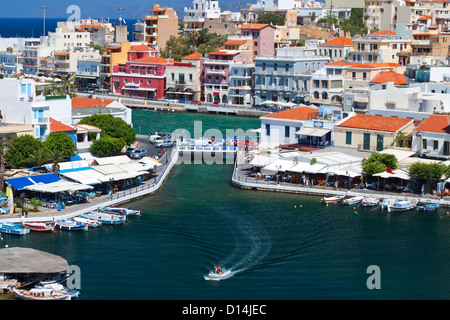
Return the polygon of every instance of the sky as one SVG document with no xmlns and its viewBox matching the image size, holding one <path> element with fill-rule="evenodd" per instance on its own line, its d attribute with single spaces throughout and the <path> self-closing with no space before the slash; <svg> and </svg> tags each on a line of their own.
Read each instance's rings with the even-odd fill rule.
<svg viewBox="0 0 450 320">
<path fill-rule="evenodd" d="M 68 7 L 72 5 L 79 6 L 81 13 L 81 18 L 118 18 L 120 15 L 118 8 L 124 8 L 122 15 L 125 18 L 141 18 L 152 9 L 154 3 L 173 8 L 179 11 L 181 16 L 183 13 L 183 7 L 192 7 L 192 0 L 162 0 L 154 2 L 147 0 L 32 0 L 10 1 L 2 0 L 2 9 L 0 13 L 0 17 L 6 17 L 17 18 L 21 17 L 32 18 L 39 18 L 43 17 L 43 11 L 42 6 L 47 6 L 46 13 L 46 17 L 51 18 L 67 18 L 73 13 L 66 13 Z M 220 6 L 228 10 L 232 9 L 238 12 L 238 6 L 239 0 L 231 0 L 219 1 Z M 251 3 L 256 3 L 256 0 L 252 0 Z M 227 3 L 223 6 L 221 2 Z"/>
</svg>

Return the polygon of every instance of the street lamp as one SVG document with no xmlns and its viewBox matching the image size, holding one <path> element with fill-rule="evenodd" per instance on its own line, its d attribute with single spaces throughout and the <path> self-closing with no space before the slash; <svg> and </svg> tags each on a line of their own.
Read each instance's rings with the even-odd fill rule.
<svg viewBox="0 0 450 320">
<path fill-rule="evenodd" d="M 42 5 L 43 13 L 43 36 L 47 35 L 46 34 L 45 16 L 45 12 L 47 8 L 48 7 L 44 5 L 43 7 Z"/>
</svg>

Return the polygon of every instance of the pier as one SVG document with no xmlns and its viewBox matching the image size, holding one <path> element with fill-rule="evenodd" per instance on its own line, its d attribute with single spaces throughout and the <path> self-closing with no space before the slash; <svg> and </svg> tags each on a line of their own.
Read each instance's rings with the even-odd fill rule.
<svg viewBox="0 0 450 320">
<path fill-rule="evenodd" d="M 425 204 L 438 203 L 443 207 L 450 207 L 450 199 L 440 199 L 436 196 L 428 195 L 421 196 L 417 194 L 413 194 L 399 193 L 367 189 L 351 189 L 339 188 L 336 190 L 331 186 L 327 187 L 319 186 L 303 186 L 299 184 L 295 184 L 288 182 L 279 181 L 279 182 L 268 180 L 255 178 L 250 175 L 251 171 L 251 166 L 247 163 L 245 159 L 247 155 L 244 151 L 238 151 L 231 180 L 232 185 L 239 188 L 251 190 L 292 193 L 325 197 L 340 195 L 344 194 L 349 197 L 363 196 L 370 197 L 378 197 L 381 201 L 389 199 L 396 200 L 412 200 L 416 199 Z"/>
</svg>

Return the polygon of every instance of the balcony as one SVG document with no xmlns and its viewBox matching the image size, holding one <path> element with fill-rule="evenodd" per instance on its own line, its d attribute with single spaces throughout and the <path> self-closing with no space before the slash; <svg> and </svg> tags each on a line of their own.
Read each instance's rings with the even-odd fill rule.
<svg viewBox="0 0 450 320">
<path fill-rule="evenodd" d="M 41 117 L 43 118 L 38 118 L 32 119 L 32 125 L 41 124 L 47 124 L 48 122 L 48 118 L 46 117 Z"/>
<path fill-rule="evenodd" d="M 209 69 L 207 69 L 206 72 L 208 74 L 212 74 L 225 76 L 225 70 Z"/>
</svg>

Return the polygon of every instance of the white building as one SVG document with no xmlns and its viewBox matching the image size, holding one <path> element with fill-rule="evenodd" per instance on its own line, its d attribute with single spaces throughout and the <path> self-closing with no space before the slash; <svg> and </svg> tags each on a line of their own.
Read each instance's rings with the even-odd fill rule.
<svg viewBox="0 0 450 320">
<path fill-rule="evenodd" d="M 203 27 L 206 19 L 216 19 L 220 18 L 221 10 L 219 6 L 219 2 L 215 0 L 193 0 L 193 4 L 192 7 L 184 7 L 184 32 L 190 32 L 194 30 L 201 30 Z"/>
<path fill-rule="evenodd" d="M 449 126 L 450 118 L 446 115 L 431 115 L 426 119 L 413 131 L 412 150 L 417 152 L 419 156 L 443 159 L 450 159 L 450 133 Z"/>
<path fill-rule="evenodd" d="M 34 137 L 44 139 L 50 134 L 50 125 L 49 118 L 51 117 L 61 122 L 71 124 L 71 105 L 69 96 L 36 96 L 36 82 L 32 79 L 25 79 L 8 78 L 0 80 L 0 107 L 3 123 L 14 124 L 28 124 L 33 126 Z"/>
</svg>

